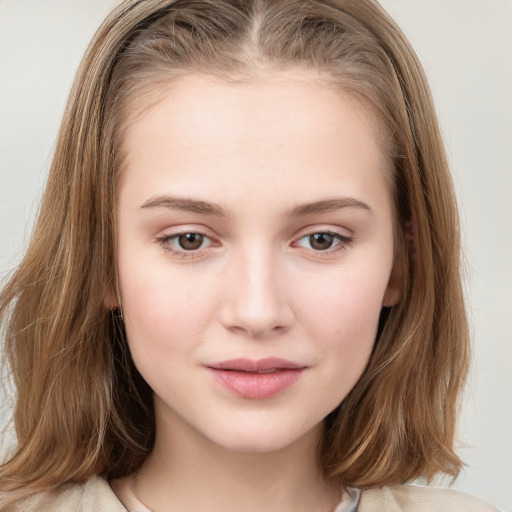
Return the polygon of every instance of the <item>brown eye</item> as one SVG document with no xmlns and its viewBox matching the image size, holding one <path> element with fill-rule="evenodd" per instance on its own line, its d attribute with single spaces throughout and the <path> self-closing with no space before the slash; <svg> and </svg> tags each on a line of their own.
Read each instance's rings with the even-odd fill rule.
<svg viewBox="0 0 512 512">
<path fill-rule="evenodd" d="M 309 242 L 311 247 L 316 250 L 326 250 L 330 248 L 333 244 L 334 240 L 334 236 L 328 233 L 316 233 L 309 236 Z"/>
<path fill-rule="evenodd" d="M 198 233 L 186 233 L 178 236 L 178 244 L 183 250 L 190 251 L 199 249 L 202 245 L 204 240 L 204 236 Z"/>
</svg>

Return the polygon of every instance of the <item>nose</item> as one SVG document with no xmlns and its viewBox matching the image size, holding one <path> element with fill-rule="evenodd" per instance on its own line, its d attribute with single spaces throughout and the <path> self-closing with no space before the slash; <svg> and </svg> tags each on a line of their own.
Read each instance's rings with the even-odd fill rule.
<svg viewBox="0 0 512 512">
<path fill-rule="evenodd" d="M 234 333 L 259 338 L 284 332 L 290 328 L 294 320 L 294 315 L 290 300 L 290 290 L 287 285 L 282 263 L 279 258 L 272 254 L 270 250 L 249 250 L 230 261 L 230 270 L 226 272 L 224 284 L 225 294 L 220 313 L 220 320 L 224 327 Z"/>
</svg>

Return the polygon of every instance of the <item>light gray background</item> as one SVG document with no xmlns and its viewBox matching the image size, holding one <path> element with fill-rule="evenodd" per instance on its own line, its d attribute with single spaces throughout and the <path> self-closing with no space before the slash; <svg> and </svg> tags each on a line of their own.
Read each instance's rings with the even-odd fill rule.
<svg viewBox="0 0 512 512">
<path fill-rule="evenodd" d="M 482 498 L 507 511 L 512 511 L 512 210 L 512 0 L 382 0 L 382 4 L 398 22 L 409 37 L 425 66 L 434 94 L 461 203 L 468 268 L 467 286 L 474 337 L 474 368 L 461 420 L 460 453 L 469 465 L 454 485 Z M 0 278 L 15 265 L 27 243 L 67 95 L 80 58 L 95 30 L 114 2 L 110 0 L 0 0 Z"/>
</svg>

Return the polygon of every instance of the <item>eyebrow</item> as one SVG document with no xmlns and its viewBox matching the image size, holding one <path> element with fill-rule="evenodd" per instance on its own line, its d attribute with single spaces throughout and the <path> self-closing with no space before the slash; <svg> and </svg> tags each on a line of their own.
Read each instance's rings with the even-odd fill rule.
<svg viewBox="0 0 512 512">
<path fill-rule="evenodd" d="M 151 198 L 142 205 L 141 208 L 151 208 L 162 207 L 205 215 L 209 215 L 221 217 L 229 217 L 228 212 L 222 206 L 209 202 L 187 198 L 181 198 L 164 195 Z M 312 214 L 332 212 L 344 208 L 359 208 L 371 212 L 371 208 L 366 203 L 351 197 L 340 197 L 331 199 L 321 200 L 296 206 L 287 211 L 288 217 L 298 217 Z"/>
<path fill-rule="evenodd" d="M 163 207 L 194 213 L 205 215 L 210 215 L 222 217 L 229 217 L 228 213 L 224 208 L 219 205 L 204 201 L 187 198 L 182 198 L 167 196 L 156 196 L 158 197 L 151 198 L 142 205 L 141 208 L 148 208 Z"/>
<path fill-rule="evenodd" d="M 336 198 L 317 201 L 296 206 L 288 211 L 288 215 L 291 217 L 298 216 L 302 216 L 319 213 L 329 213 L 344 208 L 359 208 L 370 212 L 372 211 L 369 205 L 361 201 L 351 197 L 339 197 L 341 198 Z"/>
</svg>

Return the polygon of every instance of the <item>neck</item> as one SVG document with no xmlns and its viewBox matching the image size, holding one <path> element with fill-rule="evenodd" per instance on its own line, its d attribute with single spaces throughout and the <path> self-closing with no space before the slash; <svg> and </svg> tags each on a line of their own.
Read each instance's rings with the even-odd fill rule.
<svg viewBox="0 0 512 512">
<path fill-rule="evenodd" d="M 325 512 L 333 510 L 340 497 L 335 485 L 324 478 L 318 462 L 317 448 L 321 433 L 321 426 L 285 448 L 269 453 L 238 452 L 221 447 L 188 428 L 180 428 L 173 422 L 172 434 L 169 429 L 157 424 L 157 435 L 154 449 L 134 481 L 133 489 L 138 499 L 154 512 L 166 512 L 170 510 L 225 512 L 243 510 L 247 512 L 284 512 L 302 510 Z"/>
</svg>

